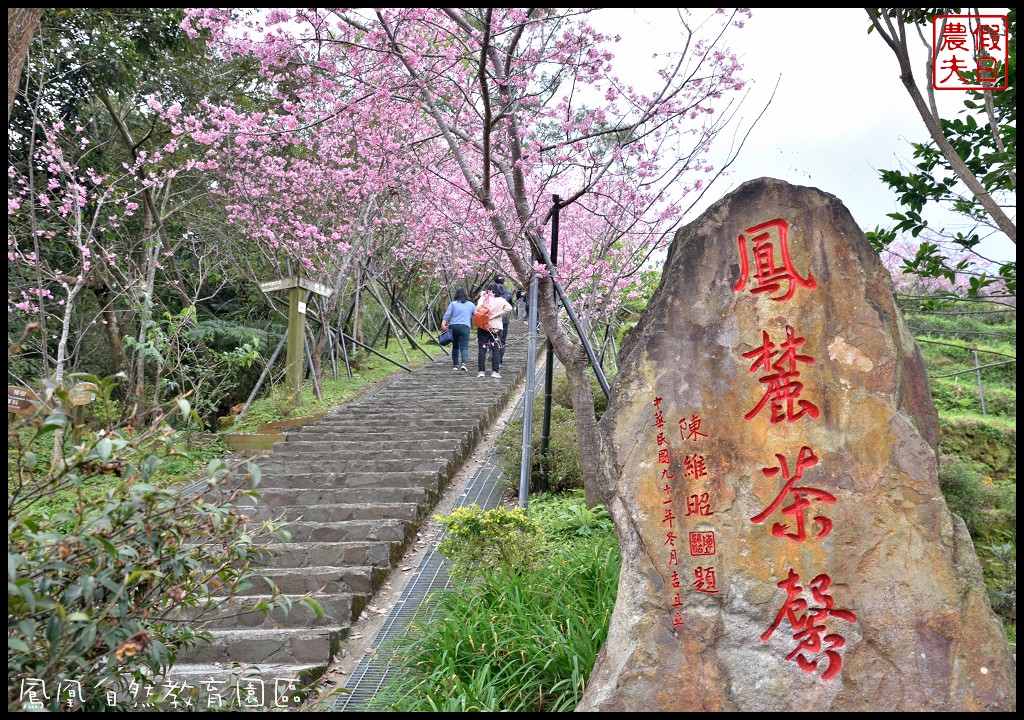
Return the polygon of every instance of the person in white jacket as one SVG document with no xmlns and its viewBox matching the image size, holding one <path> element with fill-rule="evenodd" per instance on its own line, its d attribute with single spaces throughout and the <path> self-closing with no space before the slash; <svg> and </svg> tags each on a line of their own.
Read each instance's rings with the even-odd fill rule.
<svg viewBox="0 0 1024 720">
<path fill-rule="evenodd" d="M 485 306 L 489 313 L 489 320 L 487 329 L 477 328 L 478 352 L 478 378 L 486 375 L 485 370 L 487 350 L 491 349 L 491 377 L 500 379 L 499 368 L 502 357 L 501 339 L 503 327 L 502 317 L 512 311 L 512 305 L 499 294 L 499 288 L 497 283 L 491 283 L 478 302 L 477 307 Z"/>
</svg>

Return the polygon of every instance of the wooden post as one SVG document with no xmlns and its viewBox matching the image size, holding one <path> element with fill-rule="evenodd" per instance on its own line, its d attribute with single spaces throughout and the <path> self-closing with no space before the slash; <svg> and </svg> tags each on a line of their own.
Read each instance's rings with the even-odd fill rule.
<svg viewBox="0 0 1024 720">
<path fill-rule="evenodd" d="M 289 290 L 289 302 L 286 361 L 286 391 L 292 405 L 299 404 L 304 368 L 304 350 L 306 323 L 306 305 L 307 291 L 328 298 L 333 292 L 332 288 L 303 277 L 290 277 L 260 283 L 260 289 L 266 293 L 279 290 Z"/>
<path fill-rule="evenodd" d="M 305 317 L 304 289 L 297 286 L 289 289 L 288 333 L 286 357 L 286 391 L 292 405 L 298 404 L 300 400 L 304 359 Z"/>
<path fill-rule="evenodd" d="M 982 414 L 984 417 L 986 414 L 985 400 L 984 398 L 982 378 L 981 377 L 979 363 L 977 347 L 973 346 L 973 351 L 975 362 L 975 372 L 976 370 Z"/>
</svg>

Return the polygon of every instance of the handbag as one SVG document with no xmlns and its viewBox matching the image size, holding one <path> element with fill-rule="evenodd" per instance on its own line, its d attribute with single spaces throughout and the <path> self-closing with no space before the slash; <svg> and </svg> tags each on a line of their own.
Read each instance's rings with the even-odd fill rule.
<svg viewBox="0 0 1024 720">
<path fill-rule="evenodd" d="M 442 347 L 452 343 L 453 339 L 451 329 L 447 329 L 439 336 L 438 341 L 439 345 Z"/>
</svg>

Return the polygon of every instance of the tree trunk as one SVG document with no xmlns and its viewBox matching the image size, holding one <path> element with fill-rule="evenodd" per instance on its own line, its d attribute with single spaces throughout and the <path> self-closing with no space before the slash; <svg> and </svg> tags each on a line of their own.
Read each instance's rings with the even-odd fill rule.
<svg viewBox="0 0 1024 720">
<path fill-rule="evenodd" d="M 310 353 L 310 365 L 311 379 L 314 385 L 318 385 L 322 376 L 322 352 L 326 343 L 327 333 L 321 328 L 321 338 L 317 340 L 311 328 L 307 328 L 306 341 L 308 345 Z"/>
<path fill-rule="evenodd" d="M 362 284 L 362 274 L 359 270 L 356 277 L 356 284 L 354 312 L 352 318 L 352 332 L 351 337 L 356 341 L 360 343 L 365 343 L 362 326 L 361 308 L 362 309 L 361 297 L 363 289 Z M 358 351 L 358 347 L 354 344 L 351 344 L 351 352 L 354 356 Z"/>
<path fill-rule="evenodd" d="M 10 117 L 28 48 L 45 8 L 8 8 L 8 122 Z"/>
<path fill-rule="evenodd" d="M 160 250 L 160 236 L 155 230 L 154 210 L 147 194 L 144 201 L 143 235 L 145 239 L 144 252 L 144 261 L 147 267 L 145 287 L 141 297 L 135 368 L 135 398 L 136 402 L 135 417 L 141 420 L 144 414 L 145 354 L 148 326 L 152 319 L 153 311 L 153 293 L 155 286 L 155 272 Z"/>
<path fill-rule="evenodd" d="M 126 359 L 124 351 L 120 325 L 117 315 L 113 308 L 114 302 L 113 295 L 107 285 L 92 288 L 99 304 L 102 318 L 105 324 L 105 328 L 110 349 L 111 360 L 114 374 L 124 372 L 126 368 Z"/>
<path fill-rule="evenodd" d="M 84 280 L 80 278 L 73 287 L 69 290 L 63 312 L 60 335 L 58 339 L 54 375 L 54 382 L 57 387 L 63 386 L 68 354 L 67 350 L 70 333 L 70 326 L 73 320 L 72 316 L 76 298 L 84 285 Z M 54 434 L 54 442 L 51 460 L 51 469 L 56 470 L 60 467 L 63 460 L 64 431 L 61 427 Z M 61 410 L 61 404 L 56 396 L 53 400 L 54 409 Z"/>
<path fill-rule="evenodd" d="M 549 277 L 540 281 L 537 304 L 537 309 L 543 330 L 551 344 L 556 356 L 565 368 L 575 420 L 577 440 L 580 452 L 587 506 L 606 503 L 611 493 L 602 478 L 600 451 L 600 437 L 598 432 L 595 405 L 590 382 L 590 363 L 583 346 L 574 343 L 558 323 L 557 308 L 554 299 L 554 287 Z"/>
</svg>

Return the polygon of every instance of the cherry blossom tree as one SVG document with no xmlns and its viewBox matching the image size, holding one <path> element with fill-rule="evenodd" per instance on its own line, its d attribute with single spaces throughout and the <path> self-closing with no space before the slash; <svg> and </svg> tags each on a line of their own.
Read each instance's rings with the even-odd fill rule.
<svg viewBox="0 0 1024 720">
<path fill-rule="evenodd" d="M 48 319 L 53 337 L 43 339 L 40 351 L 45 365 L 49 365 L 48 340 L 57 341 L 53 362 L 53 378 L 58 386 L 64 382 L 76 299 L 101 269 L 123 263 L 109 241 L 110 237 L 123 231 L 125 225 L 140 210 L 139 189 L 135 182 L 137 168 L 125 167 L 120 173 L 99 175 L 81 156 L 89 152 L 89 141 L 82 126 L 68 128 L 60 121 L 39 129 L 41 136 L 26 170 L 9 165 L 8 230 L 8 316 L 17 314 L 35 318 Z"/>
<path fill-rule="evenodd" d="M 27 335 L 22 348 L 29 380 L 49 377 L 62 384 L 68 372 L 84 369 L 92 373 L 123 372 L 128 376 L 126 398 L 133 401 L 138 418 L 181 385 L 181 361 L 157 346 L 159 337 L 179 338 L 202 356 L 204 347 L 185 337 L 196 325 L 196 306 L 218 291 L 228 277 L 219 240 L 225 236 L 223 225 L 208 234 L 195 219 L 212 215 L 206 212 L 207 179 L 190 157 L 186 141 L 173 136 L 144 100 L 148 90 L 181 99 L 207 94 L 212 78 L 229 79 L 209 63 L 197 63 L 191 42 L 180 29 L 181 11 L 117 11 L 116 17 L 106 9 L 63 9 L 46 13 L 26 69 L 9 128 L 8 318 L 15 330 L 34 322 L 40 332 Z M 206 368 L 217 365 L 207 354 Z"/>
<path fill-rule="evenodd" d="M 424 248 L 445 247 L 449 252 L 436 263 L 474 265 L 497 254 L 524 288 L 535 272 L 542 277 L 538 308 L 543 328 L 568 374 L 589 497 L 601 501 L 596 424 L 585 350 L 571 332 L 561 326 L 548 269 L 535 263 L 535 249 L 552 214 L 551 197 L 558 194 L 563 217 L 558 278 L 590 318 L 626 288 L 646 259 L 663 247 L 685 213 L 718 174 L 707 159 L 714 141 L 736 121 L 744 82 L 735 56 L 725 46 L 727 35 L 741 26 L 749 11 L 716 11 L 701 19 L 680 10 L 677 51 L 652 61 L 657 85 L 641 90 L 616 74 L 611 38 L 593 29 L 586 10 L 393 8 L 372 10 L 303 9 L 250 12 L 210 9 L 188 10 L 187 31 L 209 33 L 217 57 L 257 58 L 263 80 L 285 99 L 273 124 L 311 149 L 340 141 L 351 153 L 332 155 L 327 165 L 338 166 L 347 157 L 356 176 L 338 173 L 318 187 L 333 202 L 355 188 L 379 198 L 390 190 L 402 203 L 375 217 L 375 224 L 394 223 L 408 254 L 421 254 Z M 311 269 L 323 246 L 314 234 L 291 231 L 288 238 L 268 238 L 269 243 L 289 243 Z M 266 132 L 237 125 L 220 149 L 234 153 L 253 141 L 240 134 Z M 370 173 L 401 157 L 392 174 Z M 202 138 L 200 127 L 184 127 L 193 137 Z M 340 237 L 352 230 L 331 227 Z"/>
</svg>

